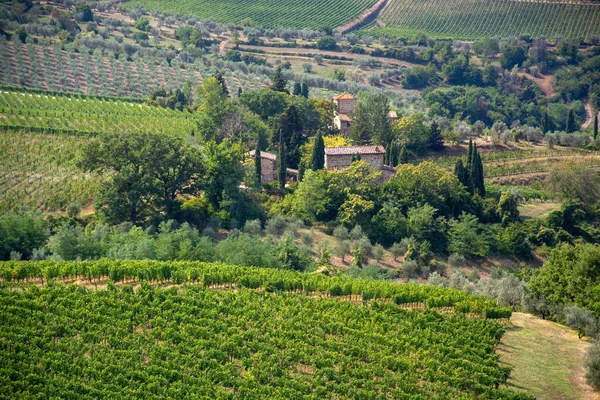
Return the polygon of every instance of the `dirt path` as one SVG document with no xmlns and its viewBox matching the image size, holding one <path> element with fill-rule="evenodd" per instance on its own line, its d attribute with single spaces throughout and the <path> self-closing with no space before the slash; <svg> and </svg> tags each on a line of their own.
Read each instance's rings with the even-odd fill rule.
<svg viewBox="0 0 600 400">
<path fill-rule="evenodd" d="M 586 113 L 586 119 L 584 123 L 582 124 L 581 129 L 582 131 L 589 127 L 592 122 L 593 122 L 594 118 L 593 110 L 592 109 L 590 105 L 588 100 L 586 99 L 584 103 L 584 105 Z M 599 118 L 600 116 L 600 111 L 598 114 Z"/>
<path fill-rule="evenodd" d="M 598 394 L 585 382 L 584 356 L 590 342 L 584 339 L 579 341 L 576 333 L 567 327 L 523 313 L 513 313 L 511 320 L 511 325 L 507 330 L 498 349 L 502 363 L 513 366 L 513 370 L 508 381 L 508 388 L 517 391 L 525 391 L 541 400 L 598 400 Z"/>
<path fill-rule="evenodd" d="M 221 55 L 225 55 L 227 50 L 227 47 L 229 43 L 231 40 L 231 38 L 227 38 L 227 39 L 220 42 L 219 45 L 219 54 Z"/>
<path fill-rule="evenodd" d="M 360 27 L 363 23 L 369 20 L 376 18 L 384 7 L 387 5 L 388 0 L 379 0 L 370 8 L 366 10 L 359 16 L 355 18 L 343 25 L 337 28 L 340 33 L 345 34 Z"/>
<path fill-rule="evenodd" d="M 525 77 L 530 80 L 536 83 L 540 88 L 546 97 L 550 97 L 555 96 L 556 92 L 553 87 L 555 78 L 554 75 L 539 75 L 542 77 L 536 77 L 528 73 L 521 72 L 517 75 Z"/>
</svg>

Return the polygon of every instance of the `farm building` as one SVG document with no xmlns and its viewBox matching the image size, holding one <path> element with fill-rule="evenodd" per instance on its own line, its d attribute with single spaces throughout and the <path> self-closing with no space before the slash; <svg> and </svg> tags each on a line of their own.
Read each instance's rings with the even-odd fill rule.
<svg viewBox="0 0 600 400">
<path fill-rule="evenodd" d="M 352 162 L 353 158 L 359 155 L 361 160 L 367 162 L 374 170 L 382 172 L 382 181 L 387 182 L 396 172 L 395 168 L 384 164 L 385 154 L 385 150 L 383 146 L 365 145 L 367 146 L 325 147 L 325 168 L 328 170 L 338 170 L 347 168 Z"/>
<path fill-rule="evenodd" d="M 263 151 L 260 152 L 261 158 L 261 183 L 267 183 L 278 179 L 277 172 L 277 155 Z M 292 177 L 294 181 L 298 174 L 298 170 L 287 168 L 287 174 Z M 253 158 L 255 155 L 255 150 L 249 151 L 249 156 Z"/>
<path fill-rule="evenodd" d="M 334 118 L 334 127 L 339 130 L 342 134 L 346 134 L 350 132 L 352 122 L 351 113 L 356 109 L 357 100 L 355 96 L 347 93 L 343 93 L 333 97 L 333 101 L 336 107 Z M 388 115 L 393 124 L 398 118 L 396 111 L 390 111 Z"/>
</svg>

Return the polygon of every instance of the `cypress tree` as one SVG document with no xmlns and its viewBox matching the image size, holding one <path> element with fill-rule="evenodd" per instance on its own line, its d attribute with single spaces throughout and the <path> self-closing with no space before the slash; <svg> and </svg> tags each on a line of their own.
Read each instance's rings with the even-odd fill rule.
<svg viewBox="0 0 600 400">
<path fill-rule="evenodd" d="M 471 179 L 474 188 L 474 192 L 479 194 L 481 197 L 485 197 L 486 195 L 484 180 L 483 166 L 480 154 L 475 150 L 474 156 L 473 169 L 471 175 Z"/>
<path fill-rule="evenodd" d="M 473 146 L 472 137 L 471 139 L 470 137 L 469 142 L 467 157 L 467 161 L 466 168 L 469 174 L 472 168 L 473 156 Z"/>
<path fill-rule="evenodd" d="M 238 93 L 237 91 L 238 95 L 238 98 L 241 97 L 241 96 L 243 92 L 241 85 L 239 88 L 238 86 Z"/>
<path fill-rule="evenodd" d="M 546 110 L 542 116 L 541 126 L 542 124 L 542 130 L 544 134 L 548 132 L 550 129 L 550 125 L 549 116 L 547 111 Z"/>
<path fill-rule="evenodd" d="M 298 180 L 300 183 L 303 179 L 305 172 L 306 168 L 305 163 L 304 161 L 301 161 L 299 165 L 298 172 Z"/>
<path fill-rule="evenodd" d="M 325 147 L 323 138 L 321 132 L 317 132 L 311 156 L 310 165 L 310 169 L 316 171 L 324 168 L 325 156 Z"/>
<path fill-rule="evenodd" d="M 454 169 L 454 173 L 457 178 L 462 185 L 468 188 L 468 184 L 467 180 L 468 178 L 467 171 L 464 166 L 462 159 L 459 159 L 456 163 Z"/>
<path fill-rule="evenodd" d="M 439 130 L 439 125 L 434 121 L 431 126 L 430 135 L 430 140 L 429 144 L 431 149 L 434 151 L 440 151 L 444 149 L 444 144 L 440 128 Z"/>
<path fill-rule="evenodd" d="M 283 67 L 279 66 L 276 71 L 275 75 L 272 78 L 272 84 L 271 88 L 276 91 L 286 93 L 288 92 L 286 88 L 287 84 L 287 82 L 283 77 L 282 68 Z"/>
<path fill-rule="evenodd" d="M 254 161 L 255 165 L 255 178 L 257 186 L 260 187 L 262 182 L 262 172 L 261 157 L 261 153 L 259 145 L 257 144 L 255 151 L 255 157 Z"/>
<path fill-rule="evenodd" d="M 301 95 L 306 98 L 310 97 L 309 96 L 309 88 L 307 84 L 303 82 L 302 84 L 301 82 Z"/>
<path fill-rule="evenodd" d="M 284 132 L 280 131 L 279 144 L 279 152 L 277 160 L 278 160 L 278 181 L 281 189 L 285 188 L 286 179 L 287 175 L 286 166 L 286 155 L 285 142 L 283 139 L 283 133 Z"/>
<path fill-rule="evenodd" d="M 362 158 L 361 157 L 360 153 L 357 153 L 356 156 L 356 161 L 361 161 Z"/>
<path fill-rule="evenodd" d="M 596 114 L 594 119 L 593 132 L 593 136 L 594 140 L 597 140 L 598 134 L 598 114 Z"/>
<path fill-rule="evenodd" d="M 569 110 L 566 126 L 566 131 L 567 133 L 571 133 L 575 132 L 576 129 L 575 124 L 575 119 L 573 109 Z"/>
<path fill-rule="evenodd" d="M 395 166 L 398 165 L 399 159 L 399 151 L 400 153 L 399 144 L 396 142 L 392 142 L 391 147 L 390 159 L 389 161 L 391 166 Z"/>
<path fill-rule="evenodd" d="M 398 161 L 398 165 L 401 164 L 407 164 L 409 161 L 408 153 L 405 145 L 403 145 L 399 154 Z"/>
<path fill-rule="evenodd" d="M 297 96 L 302 94 L 301 90 L 301 86 L 300 82 L 295 82 L 293 88 L 293 90 L 292 95 Z"/>
</svg>

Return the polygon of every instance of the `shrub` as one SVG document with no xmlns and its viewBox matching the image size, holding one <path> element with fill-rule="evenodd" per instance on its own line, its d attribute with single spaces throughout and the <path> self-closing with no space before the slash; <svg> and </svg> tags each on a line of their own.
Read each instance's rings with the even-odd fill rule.
<svg viewBox="0 0 600 400">
<path fill-rule="evenodd" d="M 586 373 L 586 379 L 589 384 L 596 390 L 600 390 L 600 343 L 596 342 L 595 344 L 589 347 L 586 358 L 585 365 L 587 370 Z"/>
<path fill-rule="evenodd" d="M 255 220 L 251 220 L 247 221 L 246 222 L 243 228 L 243 232 L 253 235 L 259 235 L 261 232 L 261 224 L 260 220 L 256 219 Z"/>
<path fill-rule="evenodd" d="M 335 228 L 333 232 L 333 236 L 337 239 L 341 241 L 350 239 L 349 238 L 349 234 L 348 230 L 345 226 L 341 225 Z"/>
<path fill-rule="evenodd" d="M 417 278 L 418 274 L 419 267 L 417 261 L 415 260 L 406 260 L 400 265 L 401 272 L 404 277 L 408 279 L 412 279 Z"/>
<path fill-rule="evenodd" d="M 311 231 L 305 231 L 307 232 L 303 232 L 301 236 L 302 243 L 306 246 L 310 246 L 313 244 L 314 238 L 314 233 Z"/>
<path fill-rule="evenodd" d="M 271 235 L 282 235 L 287 227 L 287 222 L 282 215 L 277 214 L 268 220 L 265 227 L 266 232 Z"/>
<path fill-rule="evenodd" d="M 466 261 L 465 257 L 457 253 L 452 253 L 448 258 L 448 264 L 453 267 L 461 267 L 465 265 L 465 261 Z"/>
<path fill-rule="evenodd" d="M 351 240 L 357 240 L 361 239 L 364 235 L 363 231 L 360 225 L 357 225 L 350 231 L 349 236 Z"/>
</svg>

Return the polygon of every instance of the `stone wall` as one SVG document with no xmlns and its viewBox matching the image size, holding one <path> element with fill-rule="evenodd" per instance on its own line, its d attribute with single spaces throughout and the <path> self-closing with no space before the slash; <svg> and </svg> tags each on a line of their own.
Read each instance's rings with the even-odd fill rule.
<svg viewBox="0 0 600 400">
<path fill-rule="evenodd" d="M 351 164 L 353 156 L 352 154 L 344 154 L 340 155 L 325 155 L 325 168 L 329 170 L 336 170 L 343 169 L 347 168 Z M 384 154 L 370 154 L 366 155 L 361 155 L 361 160 L 366 162 L 372 166 L 376 170 L 381 170 L 383 165 L 384 159 Z"/>
<path fill-rule="evenodd" d="M 266 158 L 261 158 L 261 172 L 262 178 L 261 176 L 262 183 L 267 183 L 277 179 L 277 163 L 275 160 L 271 160 Z"/>
<path fill-rule="evenodd" d="M 341 114 L 349 114 L 353 112 L 356 107 L 357 102 L 356 99 L 352 100 L 346 100 L 340 99 L 342 100 L 337 100 L 337 112 Z"/>
</svg>

